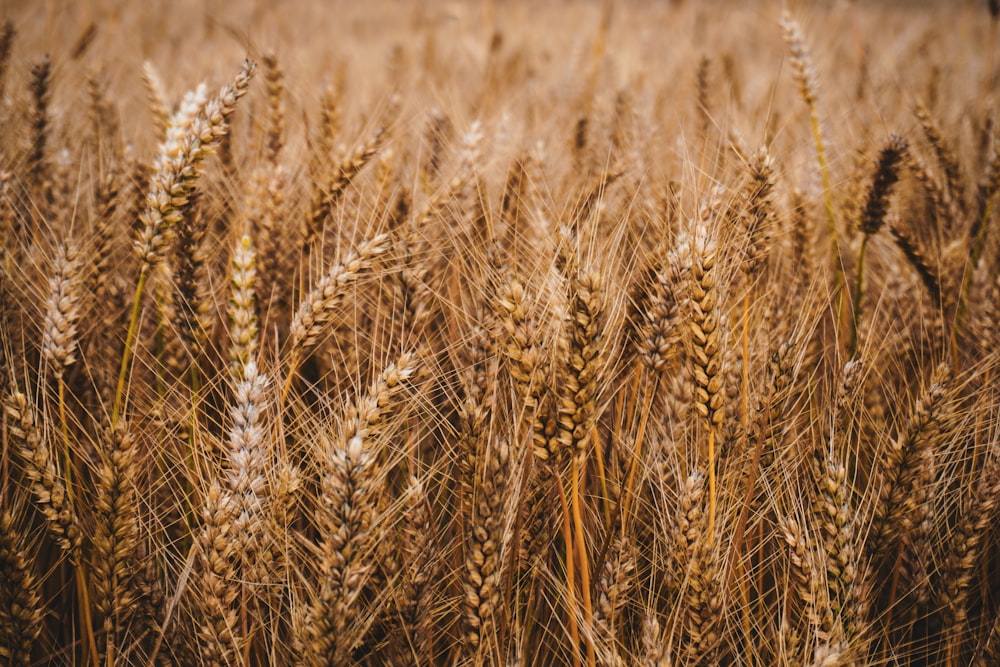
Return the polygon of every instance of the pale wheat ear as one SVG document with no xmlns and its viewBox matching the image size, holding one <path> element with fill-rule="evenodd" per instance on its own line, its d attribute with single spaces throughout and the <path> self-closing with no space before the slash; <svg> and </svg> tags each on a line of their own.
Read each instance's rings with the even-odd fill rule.
<svg viewBox="0 0 1000 667">
<path fill-rule="evenodd" d="M 819 80 L 806 39 L 797 21 L 786 12 L 782 15 L 781 26 L 791 57 L 790 62 L 800 95 L 808 110 L 811 130 L 823 188 L 823 198 L 826 217 L 826 223 L 835 278 L 835 289 L 839 290 L 843 284 L 843 279 L 840 258 L 840 245 L 837 215 L 834 200 L 827 156 L 818 109 Z"/>
<path fill-rule="evenodd" d="M 64 477 L 57 467 L 54 454 L 49 448 L 50 444 L 44 436 L 34 408 L 23 393 L 16 392 L 4 397 L 4 410 L 8 431 L 20 457 L 40 511 L 45 517 L 53 537 L 68 557 L 74 561 L 79 561 L 82 538 L 78 517 L 72 499 L 68 496 Z"/>
<path fill-rule="evenodd" d="M 230 291 L 228 312 L 229 318 L 229 353 L 231 376 L 238 381 L 243 379 L 245 367 L 256 359 L 259 329 L 257 315 L 256 282 L 257 284 L 256 254 L 249 235 L 242 235 L 233 250 L 231 262 Z"/>
<path fill-rule="evenodd" d="M 203 162 L 216 148 L 218 140 L 227 134 L 229 116 L 234 112 L 238 100 L 246 94 L 256 68 L 253 62 L 246 60 L 233 83 L 222 88 L 219 95 L 206 103 L 202 102 L 203 96 L 196 93 L 171 119 L 155 165 L 135 245 L 140 262 L 140 271 L 136 282 L 131 313 L 111 412 L 111 429 L 116 427 L 124 405 L 126 381 L 130 370 L 145 286 L 151 273 L 164 259 L 163 255 L 169 240 L 168 235 L 184 217 L 196 188 Z"/>
<path fill-rule="evenodd" d="M 79 250 L 73 244 L 61 244 L 53 261 L 53 273 L 49 281 L 50 291 L 46 306 L 41 347 L 44 358 L 49 363 L 52 374 L 61 382 L 66 371 L 77 360 L 78 324 L 81 314 L 83 262 Z"/>
<path fill-rule="evenodd" d="M 158 71 L 151 61 L 143 62 L 142 77 L 147 92 L 148 102 L 152 115 L 157 137 L 161 140 L 165 137 L 170 120 L 171 113 L 168 106 L 167 97 L 164 86 Z"/>
</svg>

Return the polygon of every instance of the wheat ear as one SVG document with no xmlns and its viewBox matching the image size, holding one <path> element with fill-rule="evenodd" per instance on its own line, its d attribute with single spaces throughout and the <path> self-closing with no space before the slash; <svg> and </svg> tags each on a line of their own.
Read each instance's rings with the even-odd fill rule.
<svg viewBox="0 0 1000 667">
<path fill-rule="evenodd" d="M 42 630 L 45 613 L 41 601 L 40 585 L 31 570 L 28 556 L 23 545 L 24 539 L 16 527 L 14 517 L 5 510 L 0 517 L 0 657 L 11 667 L 28 667 L 32 664 L 32 649 Z"/>
<path fill-rule="evenodd" d="M 690 300 L 689 330 L 695 386 L 695 408 L 704 420 L 708 433 L 707 469 L 709 486 L 707 538 L 711 542 L 714 534 L 717 498 L 716 441 L 719 426 L 723 420 L 726 399 L 722 371 L 722 353 L 719 328 L 720 316 L 718 287 L 717 246 L 711 227 L 716 212 L 717 198 L 702 206 L 701 213 L 694 229 L 690 254 L 690 270 L 688 287 Z"/>
<path fill-rule="evenodd" d="M 243 369 L 255 359 L 258 345 L 258 326 L 255 289 L 257 276 L 256 265 L 256 254 L 248 235 L 243 235 L 234 249 L 230 265 L 230 293 L 228 305 L 229 329 L 229 349 L 230 373 L 235 380 L 243 380 Z"/>
<path fill-rule="evenodd" d="M 356 252 L 348 256 L 343 263 L 334 266 L 301 301 L 289 327 L 289 366 L 280 404 L 284 405 L 299 363 L 320 340 L 348 297 L 350 289 L 359 279 L 372 271 L 377 260 L 391 249 L 391 240 L 389 234 L 379 234 L 360 244 Z"/>
<path fill-rule="evenodd" d="M 114 663 L 116 658 L 126 660 L 130 658 L 122 645 L 123 634 L 131 624 L 142 595 L 136 571 L 140 534 L 139 498 L 137 492 L 139 465 L 137 449 L 126 424 L 121 423 L 115 431 L 102 434 L 103 455 L 98 478 L 97 493 L 94 505 L 96 522 L 93 540 L 92 578 L 95 595 L 95 608 L 104 618 L 105 647 L 104 654 L 109 663 Z"/>
<path fill-rule="evenodd" d="M 786 11 L 781 18 L 781 27 L 791 55 L 790 61 L 795 79 L 799 87 L 800 95 L 808 108 L 810 124 L 822 181 L 827 227 L 831 249 L 831 258 L 835 274 L 835 292 L 839 292 L 843 284 L 836 216 L 831 180 L 817 108 L 819 88 L 818 79 L 805 37 L 798 22 Z"/>
<path fill-rule="evenodd" d="M 238 100 L 247 93 L 256 65 L 247 59 L 233 84 L 224 87 L 218 96 L 201 110 L 194 108 L 182 109 L 172 120 L 155 162 L 145 208 L 141 216 L 142 225 L 135 244 L 141 263 L 140 273 L 136 285 L 112 410 L 111 427 L 115 429 L 123 406 L 125 387 L 138 328 L 139 317 L 145 286 L 152 269 L 162 261 L 162 254 L 168 242 L 168 233 L 180 220 L 196 187 L 204 160 L 211 153 L 228 130 L 228 117 L 234 112 Z"/>
<path fill-rule="evenodd" d="M 317 594 L 296 620 L 295 646 L 304 664 L 311 666 L 331 666 L 344 664 L 358 638 L 355 634 L 354 622 L 360 614 L 359 597 L 368 584 L 373 565 L 366 556 L 375 548 L 376 533 L 375 512 L 380 486 L 382 459 L 379 449 L 381 438 L 395 411 L 395 400 L 409 385 L 418 369 L 415 357 L 408 353 L 382 371 L 367 393 L 348 412 L 324 456 L 319 503 L 316 520 L 322 538 L 319 547 L 319 571 L 322 577 Z"/>
<path fill-rule="evenodd" d="M 895 135 L 891 135 L 886 146 L 882 149 L 873 181 L 870 187 L 860 223 L 860 230 L 863 235 L 858 257 L 854 289 L 852 325 L 848 348 L 849 356 L 853 358 L 857 352 L 859 323 L 861 315 L 863 291 L 863 273 L 866 250 L 870 237 L 876 234 L 884 224 L 888 208 L 888 200 L 892 190 L 899 178 L 899 174 L 907 154 L 908 145 L 903 139 Z"/>
</svg>

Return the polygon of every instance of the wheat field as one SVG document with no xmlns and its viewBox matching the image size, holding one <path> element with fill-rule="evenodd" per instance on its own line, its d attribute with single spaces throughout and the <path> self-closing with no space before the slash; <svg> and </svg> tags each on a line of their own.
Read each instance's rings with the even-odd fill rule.
<svg viewBox="0 0 1000 667">
<path fill-rule="evenodd" d="M 710 666 L 1000 665 L 1000 392 L 995 377 L 1000 339 L 1000 234 L 993 230 L 1000 179 L 996 2 L 440 1 L 71 2 L 15 0 L 0 7 L 0 660 L 5 665 Z"/>
</svg>

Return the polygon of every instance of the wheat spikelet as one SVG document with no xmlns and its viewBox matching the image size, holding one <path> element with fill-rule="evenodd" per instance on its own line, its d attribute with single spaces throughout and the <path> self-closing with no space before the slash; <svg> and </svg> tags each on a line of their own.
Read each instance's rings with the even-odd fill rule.
<svg viewBox="0 0 1000 667">
<path fill-rule="evenodd" d="M 556 437 L 562 450 L 580 458 L 584 457 L 590 444 L 593 428 L 598 417 L 597 394 L 602 382 L 603 363 L 604 305 L 600 272 L 582 270 L 570 281 L 571 297 L 567 327 L 561 342 L 564 367 L 560 368 L 557 381 L 559 397 L 557 408 L 559 431 Z"/>
<path fill-rule="evenodd" d="M 385 128 L 379 128 L 371 138 L 357 147 L 353 153 L 348 156 L 332 170 L 325 181 L 315 187 L 305 220 L 302 238 L 302 251 L 310 250 L 320 239 L 327 219 L 354 179 L 379 151 L 385 135 Z"/>
<path fill-rule="evenodd" d="M 696 471 L 689 476 L 681 493 L 677 523 L 674 529 L 674 539 L 677 546 L 676 556 L 680 558 L 678 573 L 682 576 L 683 634 L 679 648 L 691 664 L 699 664 L 703 661 L 711 662 L 721 641 L 720 628 L 722 617 L 722 601 L 716 550 L 712 546 L 713 541 L 707 531 L 710 525 L 705 511 L 704 476 Z"/>
<path fill-rule="evenodd" d="M 268 377 L 259 371 L 255 362 L 248 361 L 239 374 L 240 379 L 236 384 L 231 410 L 232 426 L 229 432 L 227 490 L 231 497 L 234 509 L 232 520 L 235 541 L 233 548 L 244 563 L 252 563 L 263 538 L 263 519 L 268 509 L 269 491 L 266 476 L 267 429 L 264 420 L 267 408 L 266 397 L 268 386 Z"/>
<path fill-rule="evenodd" d="M 103 631 L 106 635 L 106 654 L 108 658 L 128 656 L 123 646 L 124 633 L 129 627 L 142 627 L 140 600 L 143 596 L 137 576 L 138 551 L 140 544 L 140 520 L 137 489 L 140 462 L 136 446 L 127 424 L 119 424 L 114 432 L 106 433 L 102 439 L 103 458 L 98 479 L 98 489 L 94 505 L 96 517 L 91 565 L 95 609 L 104 619 Z"/>
<path fill-rule="evenodd" d="M 827 450 L 814 464 L 814 483 L 813 512 L 819 528 L 822 550 L 825 557 L 827 592 L 825 599 L 826 605 L 818 631 L 820 637 L 829 639 L 834 636 L 834 621 L 841 616 L 847 601 L 847 596 L 858 579 L 852 519 L 852 510 L 848 496 L 846 468 L 831 451 Z"/>
<path fill-rule="evenodd" d="M 404 638 L 401 664 L 418 664 L 433 651 L 435 581 L 441 570 L 441 553 L 438 547 L 430 500 L 425 484 L 420 478 L 414 476 L 409 479 L 404 495 L 405 505 L 401 542 L 403 571 L 398 604 Z"/>
<path fill-rule="evenodd" d="M 285 124 L 283 103 L 285 94 L 284 85 L 284 76 L 277 57 L 274 53 L 268 53 L 262 59 L 264 65 L 268 96 L 267 138 L 265 158 L 268 162 L 276 164 L 284 142 Z"/>
<path fill-rule="evenodd" d="M 145 267 L 162 262 L 162 253 L 167 242 L 167 233 L 182 220 L 200 176 L 205 158 L 216 149 L 219 140 L 228 131 L 228 117 L 234 112 L 237 101 L 247 92 L 256 66 L 248 59 L 232 84 L 224 87 L 216 98 L 211 100 L 200 110 L 197 99 L 191 101 L 172 117 L 154 163 L 152 180 L 146 199 L 146 207 L 141 216 L 142 228 L 136 240 L 136 250 Z"/>
<path fill-rule="evenodd" d="M 121 190 L 123 184 L 121 174 L 112 169 L 98 185 L 96 196 L 97 203 L 96 219 L 94 223 L 94 235 L 89 252 L 94 261 L 88 263 L 92 266 L 86 273 L 86 292 L 94 296 L 94 300 L 99 306 L 107 299 L 111 290 L 110 280 L 113 273 L 112 269 L 115 252 L 117 214 L 121 207 Z"/>
<path fill-rule="evenodd" d="M 749 179 L 745 188 L 746 210 L 743 220 L 744 232 L 747 240 L 745 253 L 741 268 L 749 275 L 756 275 L 766 263 L 771 237 L 773 233 L 775 213 L 773 199 L 774 180 L 773 169 L 773 160 L 766 146 L 763 146 L 751 156 L 749 164 Z"/>
<path fill-rule="evenodd" d="M 501 311 L 500 322 L 506 337 L 505 351 L 510 374 L 518 389 L 523 406 L 521 421 L 526 425 L 533 424 L 532 437 L 535 455 L 543 460 L 548 457 L 546 426 L 537 420 L 537 411 L 543 390 L 542 375 L 544 369 L 543 352 L 536 340 L 537 335 L 527 309 L 525 288 L 515 277 L 503 284 L 498 295 L 498 304 Z"/>
<path fill-rule="evenodd" d="M 120 116 L 116 107 L 108 98 L 107 81 L 94 72 L 87 75 L 87 88 L 89 104 L 88 113 L 93 135 L 93 143 L 98 146 L 107 145 L 117 157 L 122 149 L 120 137 L 121 133 Z"/>
<path fill-rule="evenodd" d="M 721 424 L 726 400 L 721 376 L 721 347 L 719 337 L 719 323 L 717 277 L 716 265 L 718 260 L 717 247 L 710 228 L 714 213 L 712 203 L 702 207 L 700 218 L 694 230 L 689 253 L 690 268 L 688 288 L 690 310 L 689 317 L 689 332 L 695 382 L 695 408 L 706 421 L 711 429 Z"/>
<path fill-rule="evenodd" d="M 662 636 L 662 632 L 659 620 L 654 612 L 647 612 L 644 616 L 641 633 L 642 656 L 640 664 L 644 667 L 670 667 L 673 663 L 669 649 Z"/>
<path fill-rule="evenodd" d="M 176 325 L 179 337 L 190 359 L 195 362 L 201 357 L 212 327 L 207 281 L 208 275 L 206 251 L 203 242 L 207 229 L 207 214 L 196 198 L 192 198 L 186 215 L 182 215 L 175 226 L 175 244 L 176 254 L 173 264 L 173 284 L 175 288 L 178 319 Z"/>
<path fill-rule="evenodd" d="M 41 344 L 42 353 L 56 377 L 61 379 L 66 369 L 75 362 L 78 342 L 77 326 L 81 313 L 80 304 L 83 279 L 83 269 L 82 258 L 78 250 L 74 245 L 62 244 L 53 262 L 53 274 L 49 281 L 50 290 L 46 305 Z"/>
<path fill-rule="evenodd" d="M 785 634 L 792 634 L 788 641 L 790 654 L 795 655 L 805 639 L 802 633 L 805 629 L 809 635 L 819 635 L 822 627 L 832 627 L 833 620 L 827 603 L 825 587 L 818 556 L 810 536 L 805 533 L 799 520 L 792 516 L 784 516 L 779 519 L 779 530 L 788 550 L 791 581 L 789 587 L 789 593 L 793 598 L 788 607 L 800 612 L 799 618 L 793 611 L 791 623 L 787 618 L 788 629 Z M 801 628 L 803 620 L 806 628 Z"/>
<path fill-rule="evenodd" d="M 359 279 L 373 270 L 375 262 L 379 257 L 387 253 L 391 247 L 390 236 L 381 233 L 360 244 L 356 252 L 348 256 L 342 264 L 335 265 L 302 300 L 289 327 L 290 356 L 294 358 L 307 353 L 316 345 L 348 296 L 348 290 Z"/>
<path fill-rule="evenodd" d="M 503 646 L 502 626 L 505 614 L 501 601 L 501 591 L 504 573 L 502 556 L 511 521 L 509 506 L 510 488 L 514 473 L 511 447 L 506 441 L 493 442 L 483 453 L 480 466 L 475 471 L 475 487 L 469 524 L 470 534 L 465 561 L 464 595 L 465 623 L 464 640 L 473 655 L 488 655 Z M 485 645 L 486 641 L 496 641 L 497 648 Z"/>
<path fill-rule="evenodd" d="M 167 103 L 167 98 L 161 78 L 158 71 L 151 61 L 143 62 L 142 73 L 143 82 L 146 88 L 148 101 L 153 117 L 157 137 L 162 138 L 167 134 L 171 115 Z"/>
<path fill-rule="evenodd" d="M 462 394 L 458 402 L 459 432 L 458 453 L 462 483 L 465 487 L 465 502 L 469 502 L 475 482 L 478 463 L 488 436 L 489 423 L 496 400 L 497 357 L 495 353 L 495 343 L 490 330 L 493 324 L 480 313 L 480 317 L 470 324 L 467 344 L 462 350 L 458 363 Z"/>
<path fill-rule="evenodd" d="M 636 300 L 636 343 L 641 361 L 650 369 L 661 372 L 668 370 L 670 361 L 678 354 L 678 348 L 683 339 L 682 308 L 687 267 L 683 266 L 675 249 L 669 249 L 664 242 L 654 253 L 640 296 Z"/>
<path fill-rule="evenodd" d="M 879 156 L 876 172 L 869 190 L 860 223 L 860 231 L 866 235 L 873 235 L 877 233 L 884 223 L 888 205 L 888 199 L 899 178 L 899 173 L 907 156 L 908 146 L 907 141 L 896 135 L 891 135 Z"/>
<path fill-rule="evenodd" d="M 19 452 L 39 509 L 45 517 L 50 531 L 62 550 L 75 562 L 79 561 L 82 537 L 79 519 L 63 478 L 58 471 L 41 428 L 37 422 L 33 409 L 24 393 L 14 392 L 6 397 L 4 404 L 8 431 Z"/>
<path fill-rule="evenodd" d="M 817 107 L 819 90 L 818 76 L 804 35 L 797 21 L 786 11 L 783 15 L 780 22 L 785 41 L 791 54 L 790 62 L 800 95 L 808 109 L 815 150 L 822 181 L 824 205 L 827 221 L 827 232 L 830 239 L 831 251 L 831 259 L 834 263 L 835 277 L 835 290 L 842 286 L 840 263 L 839 235 L 831 181 Z"/>
<path fill-rule="evenodd" d="M 612 665 L 626 665 L 620 651 L 622 629 L 626 619 L 622 619 L 624 608 L 628 605 L 634 590 L 637 563 L 633 544 L 627 536 L 617 535 L 613 539 L 597 580 L 594 607 L 594 618 L 595 630 L 598 636 L 598 654 L 602 654 L 601 663 Z"/>
<path fill-rule="evenodd" d="M 5 510 L 0 517 L 0 656 L 10 667 L 27 667 L 32 664 L 32 649 L 43 629 L 44 612 L 41 602 L 39 584 L 31 570 L 29 556 L 23 543 L 23 537 L 17 529 L 13 516 Z"/>
<path fill-rule="evenodd" d="M 243 369 L 255 359 L 258 345 L 258 326 L 255 289 L 257 273 L 256 268 L 256 255 L 249 236 L 243 235 L 233 251 L 231 262 L 230 285 L 230 295 L 228 303 L 229 329 L 229 349 L 230 371 L 233 378 L 237 380 L 243 380 Z"/>
<path fill-rule="evenodd" d="M 213 667 L 235 664 L 241 649 L 242 637 L 240 636 L 237 609 L 234 603 L 239 592 L 234 561 L 239 555 L 234 548 L 237 542 L 233 519 L 238 513 L 237 501 L 215 480 L 207 491 L 202 511 L 202 527 L 198 535 L 200 586 L 197 593 L 197 604 L 201 611 L 198 637 L 200 661 Z"/>
<path fill-rule="evenodd" d="M 360 594 L 367 585 L 373 567 L 366 556 L 374 548 L 378 530 L 373 524 L 380 477 L 380 455 L 376 448 L 393 412 L 395 398 L 408 386 L 416 371 L 416 361 L 412 354 L 404 354 L 397 362 L 386 367 L 366 394 L 349 410 L 335 439 L 325 454 L 317 520 L 321 536 L 319 568 L 321 580 L 317 593 L 296 621 L 295 645 L 303 663 L 309 665 L 342 665 L 357 639 L 353 625 L 360 612 L 358 606 Z"/>
<path fill-rule="evenodd" d="M 942 298 L 941 279 L 937 270 L 925 253 L 908 234 L 895 225 L 890 225 L 889 230 L 896 245 L 904 255 L 912 267 L 917 273 L 920 278 L 933 302 L 939 307 L 942 305 Z"/>
<path fill-rule="evenodd" d="M 320 103 L 321 123 L 315 156 L 317 164 L 324 164 L 332 158 L 337 140 L 341 129 L 341 115 L 340 104 L 343 91 L 341 87 L 330 81 L 324 88 L 321 96 Z M 309 173 L 315 173 L 317 165 L 313 165 Z"/>
<path fill-rule="evenodd" d="M 913 529 L 913 515 L 926 491 L 927 458 L 932 456 L 938 420 L 949 390 L 950 378 L 950 369 L 944 363 L 937 368 L 925 393 L 916 403 L 907 427 L 890 446 L 883 468 L 880 497 L 868 542 L 870 554 L 875 555 L 884 552 L 891 552 L 896 541 L 905 536 Z"/>
<path fill-rule="evenodd" d="M 294 258 L 284 251 L 286 238 L 281 231 L 281 225 L 286 215 L 285 196 L 287 185 L 287 173 L 283 167 L 278 166 L 273 169 L 257 171 L 249 198 L 253 203 L 248 214 L 250 230 L 256 250 L 257 277 L 259 286 L 255 291 L 258 296 L 259 315 L 267 313 L 272 307 L 283 303 L 291 282 L 288 278 L 294 274 Z"/>
<path fill-rule="evenodd" d="M 28 161 L 28 178 L 34 192 L 36 204 L 42 208 L 43 215 L 49 215 L 48 207 L 52 204 L 53 188 L 46 149 L 50 132 L 49 106 L 51 102 L 51 62 L 47 54 L 41 62 L 32 67 L 32 80 L 31 84 L 34 106 L 32 110 L 32 143 Z"/>
<path fill-rule="evenodd" d="M 958 162 L 951 147 L 945 139 L 939 127 L 931 116 L 930 112 L 922 102 L 918 102 L 914 108 L 914 113 L 918 120 L 926 138 L 933 150 L 938 163 L 945 175 L 948 199 L 958 204 L 961 210 L 965 208 L 964 189 L 962 185 L 965 180 Z"/>
</svg>

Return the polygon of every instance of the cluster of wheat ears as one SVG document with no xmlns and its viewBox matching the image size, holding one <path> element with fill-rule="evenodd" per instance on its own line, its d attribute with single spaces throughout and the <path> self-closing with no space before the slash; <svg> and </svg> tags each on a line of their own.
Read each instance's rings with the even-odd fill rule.
<svg viewBox="0 0 1000 667">
<path fill-rule="evenodd" d="M 993 375 L 1000 335 L 1000 235 L 993 230 L 1000 166 L 994 99 L 997 2 L 897 9 L 863 3 L 805 8 L 704 3 L 366 3 L 325 7 L 306 1 L 219 6 L 94 2 L 44 13 L 41 3 L 15 7 L 0 33 L 0 475 L 0 662 L 6 665 L 762 665 L 1000 665 L 1000 391 Z"/>
</svg>

